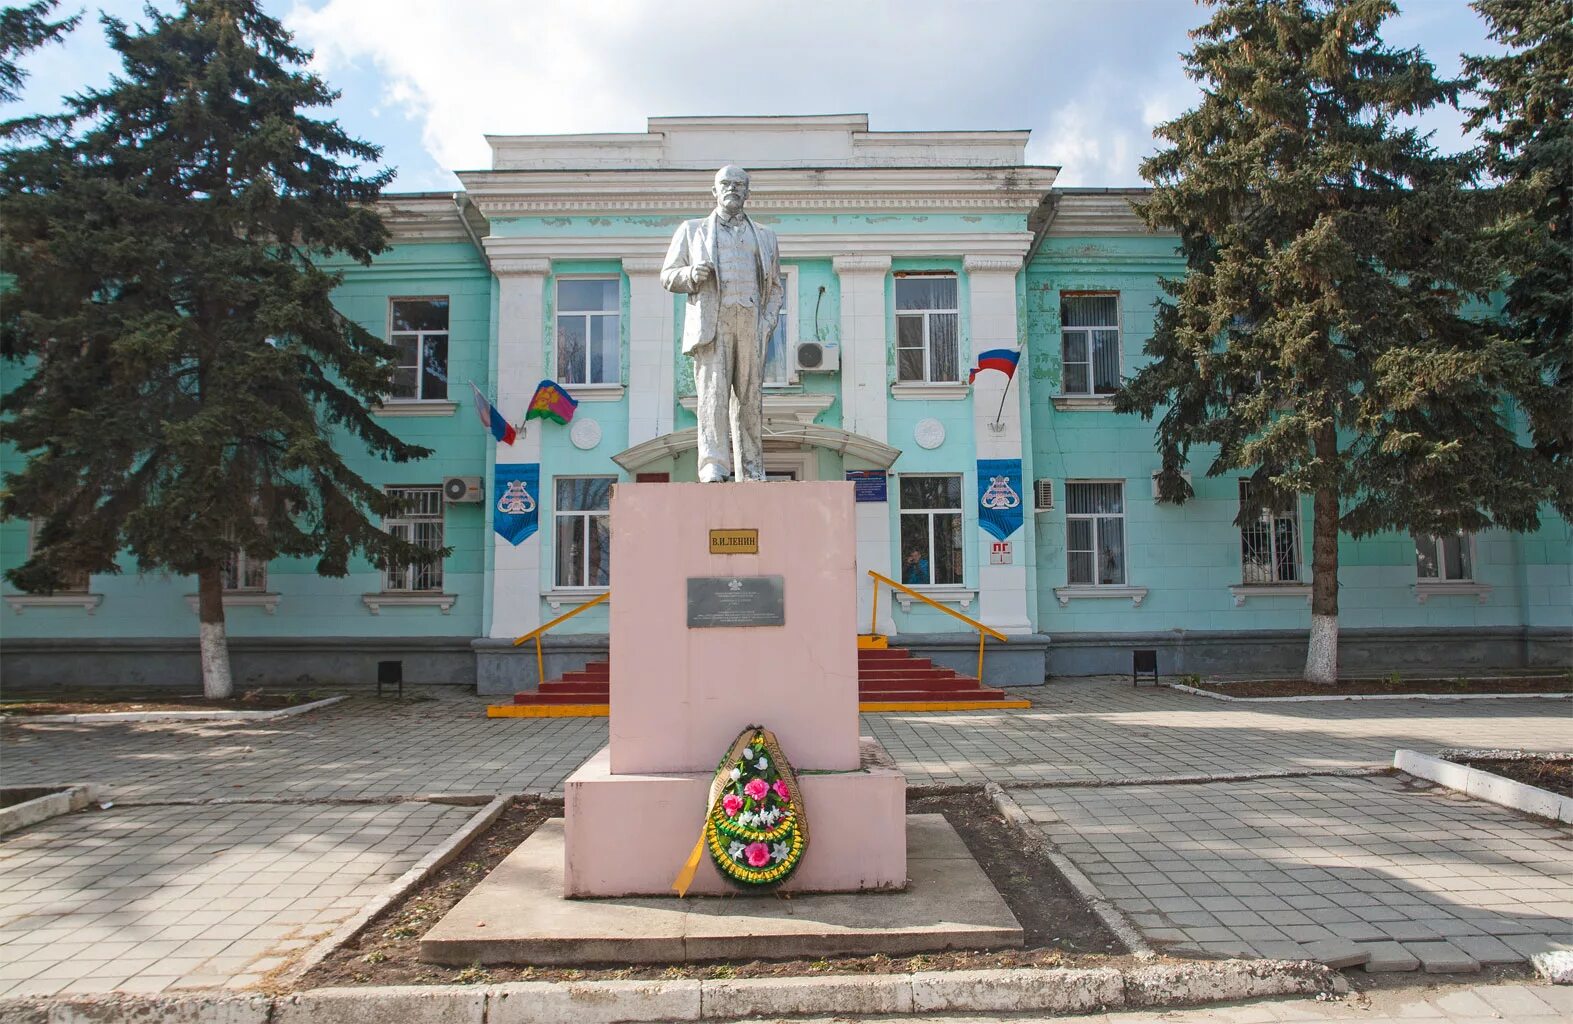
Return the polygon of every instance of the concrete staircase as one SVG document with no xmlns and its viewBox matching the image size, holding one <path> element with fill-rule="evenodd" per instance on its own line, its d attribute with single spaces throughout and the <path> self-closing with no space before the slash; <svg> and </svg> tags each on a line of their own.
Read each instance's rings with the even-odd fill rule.
<svg viewBox="0 0 1573 1024">
<path fill-rule="evenodd" d="M 930 659 L 915 657 L 906 648 L 888 647 L 858 649 L 860 711 L 868 712 L 891 711 L 949 711 L 1027 708 L 1030 702 L 1012 697 L 1003 690 L 983 686 L 977 679 L 933 663 Z M 594 717 L 608 714 L 610 663 L 606 660 L 588 663 L 583 669 L 564 673 L 563 678 L 545 681 L 538 690 L 516 693 L 511 704 L 494 705 L 487 710 L 490 717 Z"/>
</svg>

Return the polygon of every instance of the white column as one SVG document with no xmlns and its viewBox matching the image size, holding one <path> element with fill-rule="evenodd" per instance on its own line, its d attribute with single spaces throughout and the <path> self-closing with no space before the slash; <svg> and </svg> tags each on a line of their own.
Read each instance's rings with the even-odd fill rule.
<svg viewBox="0 0 1573 1024">
<path fill-rule="evenodd" d="M 625 258 L 622 262 L 630 283 L 630 347 L 628 388 L 629 410 L 627 447 L 633 446 L 670 432 L 673 428 L 675 355 L 676 345 L 673 333 L 673 298 L 660 284 L 659 276 L 662 260 L 652 258 Z"/>
<path fill-rule="evenodd" d="M 886 340 L 886 279 L 892 262 L 889 256 L 836 256 L 832 262 L 840 284 L 841 365 L 842 428 L 885 443 L 888 433 L 888 392 Z M 871 570 L 892 577 L 891 531 L 892 507 L 896 494 L 893 480 L 888 503 L 859 503 L 855 509 L 858 592 L 858 631 L 867 629 L 873 609 L 874 583 L 866 574 Z M 895 632 L 887 589 L 885 598 L 879 602 L 876 632 L 887 634 Z"/>
<path fill-rule="evenodd" d="M 497 404 L 511 416 L 521 415 L 540 380 L 545 376 L 543 339 L 544 283 L 551 267 L 548 259 L 493 256 L 492 267 L 499 283 L 497 377 Z M 535 534 L 515 546 L 492 531 L 493 557 L 490 638 L 513 638 L 540 626 L 541 564 L 541 531 L 551 527 L 551 504 L 545 491 L 546 475 L 543 470 L 541 494 L 534 495 L 541 525 Z M 541 462 L 540 421 L 532 421 L 514 445 L 497 445 L 496 460 L 499 464 Z M 488 501 L 488 523 L 495 512 Z"/>
<path fill-rule="evenodd" d="M 1030 484 L 1023 479 L 1021 490 L 1024 527 L 1009 538 L 1013 549 L 1013 565 L 990 564 L 994 537 L 981 529 L 977 531 L 979 575 L 979 620 L 1004 633 L 1031 633 L 1032 626 L 1028 612 L 1027 589 L 1029 581 L 1026 531 L 1032 527 Z M 1015 279 L 1023 264 L 1019 258 L 990 256 L 966 256 L 963 265 L 968 274 L 973 356 L 990 349 L 1018 350 L 1018 320 Z M 1020 399 L 1026 368 L 1020 367 L 1006 397 L 1007 378 L 999 372 L 980 373 L 973 384 L 972 401 L 977 459 L 1022 459 L 1023 447 Z"/>
</svg>

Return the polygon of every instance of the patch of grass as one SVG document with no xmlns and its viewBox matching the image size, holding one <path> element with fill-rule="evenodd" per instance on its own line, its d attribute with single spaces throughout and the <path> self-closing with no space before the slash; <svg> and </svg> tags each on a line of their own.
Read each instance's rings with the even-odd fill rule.
<svg viewBox="0 0 1573 1024">
<path fill-rule="evenodd" d="M 491 982 L 491 974 L 477 962 L 460 970 L 453 976 L 453 981 L 459 984 L 485 984 Z"/>
</svg>

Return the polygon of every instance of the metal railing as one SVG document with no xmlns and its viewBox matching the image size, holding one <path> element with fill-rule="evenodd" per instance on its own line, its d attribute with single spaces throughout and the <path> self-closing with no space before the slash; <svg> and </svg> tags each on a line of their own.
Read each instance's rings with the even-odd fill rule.
<svg viewBox="0 0 1573 1024">
<path fill-rule="evenodd" d="M 977 620 L 945 606 L 922 593 L 873 570 L 866 573 L 876 581 L 873 591 L 873 609 L 871 615 L 871 634 L 877 634 L 877 613 L 879 589 L 878 583 L 883 583 L 912 597 L 944 613 L 962 621 L 978 631 L 979 637 L 977 669 L 977 679 L 982 684 L 986 637 L 992 637 L 1001 642 L 1008 643 L 1007 637 Z"/>
<path fill-rule="evenodd" d="M 546 681 L 544 675 L 544 662 L 541 641 L 541 636 L 556 626 L 593 607 L 609 600 L 612 591 L 608 590 L 589 601 L 555 618 L 549 622 L 513 640 L 513 646 L 517 647 L 532 639 L 535 641 L 538 674 L 537 679 L 538 686 Z"/>
</svg>

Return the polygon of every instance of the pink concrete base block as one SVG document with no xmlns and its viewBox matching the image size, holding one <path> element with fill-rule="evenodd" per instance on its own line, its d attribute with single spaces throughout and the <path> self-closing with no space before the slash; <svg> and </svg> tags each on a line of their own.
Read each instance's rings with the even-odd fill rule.
<svg viewBox="0 0 1573 1024">
<path fill-rule="evenodd" d="M 847 481 L 743 484 L 619 483 L 611 501 L 611 552 L 617 580 L 610 615 L 610 769 L 618 774 L 712 771 L 735 737 L 751 723 L 773 730 L 796 769 L 842 771 L 858 768 L 854 489 Z M 689 629 L 686 598 L 689 577 L 782 576 L 785 625 Z M 713 529 L 757 529 L 758 554 L 710 554 L 709 531 Z"/>
<path fill-rule="evenodd" d="M 611 774 L 609 751 L 605 747 L 566 780 L 566 855 L 564 895 L 570 897 L 673 895 L 671 885 L 699 837 L 712 773 Z M 809 846 L 798 869 L 779 889 L 788 892 L 847 892 L 903 889 L 907 881 L 905 777 L 873 739 L 861 740 L 863 767 L 856 771 L 798 776 L 810 827 Z M 690 891 L 694 894 L 737 893 L 738 889 L 722 879 L 705 851 Z"/>
</svg>

